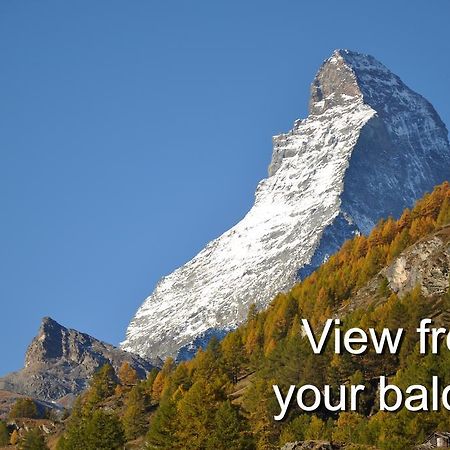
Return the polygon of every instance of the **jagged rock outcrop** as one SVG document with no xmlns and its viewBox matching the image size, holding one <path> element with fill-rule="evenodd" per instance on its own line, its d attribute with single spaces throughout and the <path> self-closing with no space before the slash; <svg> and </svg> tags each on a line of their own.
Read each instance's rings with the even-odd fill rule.
<svg viewBox="0 0 450 450">
<path fill-rule="evenodd" d="M 44 401 L 58 401 L 68 396 L 73 396 L 78 394 L 87 387 L 89 379 L 102 366 L 107 363 L 111 364 L 117 371 L 124 362 L 128 362 L 137 372 L 142 379 L 154 366 L 151 362 L 136 355 L 122 350 L 75 330 L 66 328 L 47 316 L 42 321 L 39 331 L 28 348 L 25 359 L 25 365 L 23 369 L 0 378 L 0 389 L 30 396 Z"/>
<path fill-rule="evenodd" d="M 145 356 L 187 356 L 212 335 L 218 335 L 242 322 L 245 318 L 250 304 L 255 303 L 260 307 L 266 306 L 276 293 L 287 289 L 300 277 L 304 277 L 317 267 L 347 239 L 356 233 L 368 233 L 379 219 L 390 215 L 397 216 L 424 193 L 447 178 L 450 172 L 450 152 L 447 129 L 430 103 L 407 87 L 400 79 L 372 57 L 345 50 L 338 50 L 324 62 L 312 84 L 309 117 L 296 121 L 292 130 L 273 138 L 274 149 L 268 177 L 260 182 L 256 191 L 254 206 L 237 225 L 212 242 L 189 262 L 161 280 L 152 294 L 145 301 L 129 325 L 123 348 Z"/>
<path fill-rule="evenodd" d="M 401 254 L 395 261 L 380 273 L 387 278 L 390 289 L 401 296 L 406 293 L 419 286 L 423 295 L 427 297 L 444 295 L 449 289 L 450 257 L 450 227 L 446 227 L 429 237 L 418 242 L 406 251 Z"/>
</svg>

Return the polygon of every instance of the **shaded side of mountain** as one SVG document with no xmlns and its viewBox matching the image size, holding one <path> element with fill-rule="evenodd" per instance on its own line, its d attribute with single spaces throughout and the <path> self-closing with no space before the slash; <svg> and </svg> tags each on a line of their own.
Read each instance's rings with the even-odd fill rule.
<svg viewBox="0 0 450 450">
<path fill-rule="evenodd" d="M 176 357 L 176 361 L 188 360 L 194 357 L 199 349 L 205 350 L 209 342 L 213 337 L 219 340 L 223 339 L 230 330 L 230 328 L 211 328 L 202 333 L 198 336 L 190 343 L 180 348 L 178 352 Z"/>
<path fill-rule="evenodd" d="M 86 388 L 91 377 L 100 367 L 108 363 L 117 371 L 124 362 L 128 362 L 136 371 L 140 378 L 145 378 L 147 374 L 158 362 L 153 363 L 143 358 L 115 347 L 78 331 L 64 327 L 51 318 L 47 317 L 42 320 L 39 332 L 28 348 L 25 359 L 25 365 L 23 369 L 9 374 L 0 379 L 0 389 L 25 395 L 46 401 L 59 401 L 70 404 L 72 399 Z"/>
</svg>

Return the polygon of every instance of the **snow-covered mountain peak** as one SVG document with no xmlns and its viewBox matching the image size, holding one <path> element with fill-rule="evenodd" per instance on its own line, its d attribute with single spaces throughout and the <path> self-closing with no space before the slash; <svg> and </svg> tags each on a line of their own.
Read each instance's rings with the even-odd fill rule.
<svg viewBox="0 0 450 450">
<path fill-rule="evenodd" d="M 209 244 L 189 262 L 161 280 L 152 294 L 146 299 L 129 326 L 123 348 L 147 357 L 170 356 L 187 357 L 213 335 L 220 336 L 243 321 L 251 303 L 264 307 L 279 292 L 289 288 L 298 278 L 309 274 L 354 233 L 367 233 L 380 218 L 398 214 L 435 185 L 445 180 L 450 172 L 450 151 L 446 128 L 430 104 L 403 84 L 400 79 L 372 57 L 345 50 L 337 50 L 321 66 L 311 86 L 310 112 L 307 118 L 296 121 L 292 131 L 273 137 L 273 154 L 268 177 L 259 183 L 253 207 L 239 223 Z"/>
</svg>

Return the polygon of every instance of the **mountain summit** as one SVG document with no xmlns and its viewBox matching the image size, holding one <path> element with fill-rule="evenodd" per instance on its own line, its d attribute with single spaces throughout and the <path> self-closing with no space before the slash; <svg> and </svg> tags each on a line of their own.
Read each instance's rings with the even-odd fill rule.
<svg viewBox="0 0 450 450">
<path fill-rule="evenodd" d="M 244 321 L 251 303 L 263 308 L 280 291 L 286 290 L 300 277 L 305 277 L 338 249 L 343 242 L 356 233 L 368 233 L 378 220 L 389 215 L 397 216 L 427 191 L 450 176 L 450 151 L 447 129 L 430 103 L 405 85 L 401 80 L 373 57 L 346 50 L 337 50 L 321 66 L 312 84 L 308 118 L 295 121 L 292 131 L 273 137 L 273 154 L 268 177 L 260 182 L 256 191 L 254 206 L 238 224 L 210 243 L 193 259 L 161 280 L 152 294 L 146 299 L 129 326 L 123 348 L 146 357 L 169 356 L 186 357 L 212 335 L 220 335 Z"/>
<path fill-rule="evenodd" d="M 104 364 L 111 364 L 117 371 L 124 362 L 129 363 L 136 371 L 140 378 L 145 378 L 146 374 L 154 367 L 150 362 L 136 355 L 131 354 L 76 330 L 64 327 L 50 317 L 45 317 L 42 321 L 37 335 L 27 349 L 24 368 L 17 372 L 11 373 L 0 379 L 0 389 L 25 395 L 29 395 L 40 400 L 49 401 L 60 401 L 65 397 L 71 398 L 84 390 L 93 374 Z"/>
</svg>

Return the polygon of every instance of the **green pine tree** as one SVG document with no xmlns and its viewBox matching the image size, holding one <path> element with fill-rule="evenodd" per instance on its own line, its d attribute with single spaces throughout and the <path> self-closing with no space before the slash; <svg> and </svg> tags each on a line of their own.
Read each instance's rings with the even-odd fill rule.
<svg viewBox="0 0 450 450">
<path fill-rule="evenodd" d="M 114 394 L 115 388 L 117 385 L 117 378 L 113 367 L 109 364 L 105 364 L 95 373 L 90 383 L 90 386 L 86 398 L 85 405 L 86 411 L 93 410 L 102 401 Z"/>
<path fill-rule="evenodd" d="M 125 442 L 125 436 L 121 422 L 115 415 L 107 413 L 102 410 L 97 410 L 87 422 L 86 427 L 86 432 L 84 446 L 84 450 L 117 450 L 122 449 Z"/>
<path fill-rule="evenodd" d="M 238 450 L 250 448 L 251 442 L 245 432 L 244 425 L 245 427 L 246 422 L 244 418 L 240 416 L 236 408 L 232 406 L 231 402 L 227 400 L 220 405 L 216 412 L 214 419 L 214 426 L 206 446 L 207 450 L 226 450 L 233 449 Z"/>
<path fill-rule="evenodd" d="M 84 445 L 86 430 L 86 426 L 85 409 L 83 403 L 84 398 L 80 395 L 75 402 L 70 416 L 67 422 L 65 434 L 60 438 L 57 444 L 57 450 L 84 450 Z"/>
<path fill-rule="evenodd" d="M 28 398 L 18 398 L 11 409 L 10 414 L 9 412 L 9 417 L 13 419 L 16 418 L 28 418 L 33 419 L 38 418 L 38 412 L 37 407 L 35 403 L 32 399 Z"/>
<path fill-rule="evenodd" d="M 175 403 L 169 398 L 168 398 L 161 401 L 158 409 L 152 418 L 150 423 L 150 427 L 147 435 L 146 442 L 147 448 L 152 449 L 164 449 L 169 450 L 183 448 L 177 445 L 175 436 L 176 428 L 176 422 L 177 412 Z"/>
</svg>

